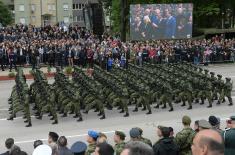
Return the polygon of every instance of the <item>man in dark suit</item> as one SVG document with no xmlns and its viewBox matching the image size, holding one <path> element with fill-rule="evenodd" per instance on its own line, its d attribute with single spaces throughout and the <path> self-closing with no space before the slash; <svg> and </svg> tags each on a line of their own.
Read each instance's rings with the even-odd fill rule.
<svg viewBox="0 0 235 155">
<path fill-rule="evenodd" d="M 170 10 L 167 9 L 166 12 L 166 18 L 167 16 L 166 22 L 165 37 L 167 39 L 174 39 L 175 37 L 176 25 L 176 21 L 175 17 L 173 17 L 170 11 Z"/>
</svg>

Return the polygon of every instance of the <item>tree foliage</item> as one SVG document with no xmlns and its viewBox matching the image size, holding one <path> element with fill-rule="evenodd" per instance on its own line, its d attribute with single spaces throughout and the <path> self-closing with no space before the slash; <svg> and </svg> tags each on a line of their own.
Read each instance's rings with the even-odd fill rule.
<svg viewBox="0 0 235 155">
<path fill-rule="evenodd" d="M 6 26 L 12 23 L 13 19 L 12 17 L 12 13 L 10 12 L 9 8 L 0 1 L 0 23 L 4 26 Z"/>
</svg>

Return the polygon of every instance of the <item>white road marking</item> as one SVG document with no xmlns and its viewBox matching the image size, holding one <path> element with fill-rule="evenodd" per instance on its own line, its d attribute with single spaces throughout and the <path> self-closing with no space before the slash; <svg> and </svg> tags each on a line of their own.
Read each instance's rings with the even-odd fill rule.
<svg viewBox="0 0 235 155">
<path fill-rule="evenodd" d="M 67 138 L 83 137 L 87 136 L 87 134 L 78 134 L 80 135 L 76 135 L 64 136 Z M 14 143 L 16 144 L 30 143 L 31 143 L 35 141 L 36 140 L 27 140 L 25 141 L 18 141 Z M 114 131 L 104 131 L 106 132 L 101 132 L 105 134 L 110 134 L 116 132 Z M 48 139 L 41 139 L 39 140 L 45 141 Z"/>
</svg>

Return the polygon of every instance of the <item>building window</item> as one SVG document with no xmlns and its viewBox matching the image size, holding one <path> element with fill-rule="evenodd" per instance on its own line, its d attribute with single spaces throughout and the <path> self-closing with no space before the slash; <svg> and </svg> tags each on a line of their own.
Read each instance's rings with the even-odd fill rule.
<svg viewBox="0 0 235 155">
<path fill-rule="evenodd" d="M 69 17 L 64 17 L 64 23 L 69 23 Z"/>
<path fill-rule="evenodd" d="M 77 16 L 77 21 L 80 22 L 83 20 L 82 16 L 78 15 L 80 16 Z"/>
<path fill-rule="evenodd" d="M 19 11 L 24 11 L 25 10 L 24 5 L 19 5 Z"/>
<path fill-rule="evenodd" d="M 64 11 L 68 11 L 69 7 L 68 4 L 63 4 L 63 7 Z"/>
<path fill-rule="evenodd" d="M 55 4 L 52 4 L 52 10 L 55 11 L 56 9 Z"/>
<path fill-rule="evenodd" d="M 73 16 L 73 21 L 76 22 L 77 22 L 77 16 Z"/>
<path fill-rule="evenodd" d="M 36 6 L 37 5 L 33 4 L 31 6 L 31 11 L 34 12 L 36 11 Z"/>
<path fill-rule="evenodd" d="M 52 9 L 52 7 L 49 3 L 48 5 L 48 10 L 51 11 Z"/>
<path fill-rule="evenodd" d="M 82 4 L 82 8 L 85 8 L 85 4 Z"/>
<path fill-rule="evenodd" d="M 79 10 L 83 9 L 82 8 L 82 4 L 79 4 Z"/>
<path fill-rule="evenodd" d="M 25 24 L 25 18 L 20 18 L 20 22 L 21 24 Z"/>
<path fill-rule="evenodd" d="M 31 18 L 32 22 L 36 22 L 36 16 L 32 16 Z"/>
</svg>

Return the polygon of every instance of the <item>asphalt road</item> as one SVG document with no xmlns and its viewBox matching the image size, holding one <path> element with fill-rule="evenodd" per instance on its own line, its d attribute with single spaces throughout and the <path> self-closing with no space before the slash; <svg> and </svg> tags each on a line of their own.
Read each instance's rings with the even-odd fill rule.
<svg viewBox="0 0 235 155">
<path fill-rule="evenodd" d="M 188 111 L 185 107 L 183 108 L 176 104 L 174 112 L 169 112 L 166 110 L 158 109 L 154 109 L 152 115 L 145 115 L 145 112 L 140 111 L 137 113 L 130 113 L 130 117 L 126 118 L 122 117 L 123 114 L 119 114 L 117 110 L 110 111 L 106 111 L 106 115 L 107 119 L 103 120 L 99 120 L 95 113 L 91 112 L 87 115 L 83 115 L 85 121 L 81 122 L 76 122 L 76 120 L 70 116 L 66 118 L 59 117 L 59 125 L 50 125 L 51 122 L 46 115 L 42 120 L 37 120 L 34 118 L 32 118 L 33 127 L 29 128 L 24 127 L 23 119 L 18 115 L 19 117 L 13 121 L 7 121 L 8 113 L 7 108 L 8 110 L 7 100 L 10 94 L 12 86 L 14 85 L 14 81 L 1 81 L 0 84 L 0 147 L 1 153 L 5 150 L 4 143 L 6 138 L 11 137 L 15 139 L 17 145 L 23 148 L 22 149 L 31 154 L 33 150 L 33 141 L 37 139 L 42 139 L 46 144 L 47 137 L 49 131 L 56 131 L 60 136 L 65 135 L 68 139 L 69 146 L 71 146 L 74 142 L 79 140 L 84 141 L 86 140 L 86 134 L 89 129 L 93 129 L 102 132 L 106 133 L 108 137 L 108 141 L 113 145 L 113 140 L 112 138 L 115 130 L 122 130 L 128 135 L 129 130 L 133 127 L 141 127 L 144 131 L 144 136 L 151 139 L 153 143 L 157 140 L 156 131 L 156 126 L 161 125 L 170 126 L 174 128 L 175 132 L 182 130 L 181 119 L 184 115 L 189 115 L 193 121 L 200 119 L 207 119 L 211 115 L 215 115 L 221 118 L 222 122 L 221 123 L 223 129 L 225 126 L 225 120 L 230 116 L 235 114 L 235 106 L 229 107 L 226 102 L 218 107 L 215 103 L 212 109 L 206 108 L 207 104 L 203 105 L 203 106 L 196 104 L 193 105 L 193 110 Z M 206 68 L 216 73 L 221 74 L 225 77 L 231 77 L 234 82 L 235 80 L 235 65 L 212 65 Z M 233 99 L 235 102 L 235 91 L 232 92 Z M 130 110 L 131 112 L 133 108 L 131 106 Z M 126 139 L 129 140 L 129 135 Z M 51 79 L 50 82 L 54 82 Z M 30 83 L 31 81 L 27 81 Z"/>
</svg>

